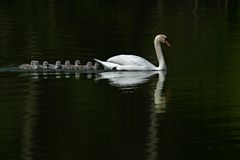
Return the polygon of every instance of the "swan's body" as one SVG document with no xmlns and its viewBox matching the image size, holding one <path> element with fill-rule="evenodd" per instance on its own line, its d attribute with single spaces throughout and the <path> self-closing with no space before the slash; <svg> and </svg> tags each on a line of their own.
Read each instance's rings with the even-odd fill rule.
<svg viewBox="0 0 240 160">
<path fill-rule="evenodd" d="M 163 35 L 157 35 L 154 40 L 154 45 L 158 61 L 159 65 L 158 67 L 155 66 L 143 58 L 135 55 L 118 55 L 110 58 L 106 61 L 102 61 L 97 59 L 94 60 L 98 62 L 106 69 L 115 70 L 166 70 L 166 66 L 165 61 L 163 56 L 161 47 L 160 43 L 163 43 L 169 46 L 170 47 L 171 46 L 167 41 L 167 36 Z"/>
<path fill-rule="evenodd" d="M 105 62 L 98 60 L 94 59 L 98 62 L 103 65 L 106 69 L 117 70 L 159 70 L 155 66 L 143 58 L 135 55 L 118 55 L 110 58 Z"/>
</svg>

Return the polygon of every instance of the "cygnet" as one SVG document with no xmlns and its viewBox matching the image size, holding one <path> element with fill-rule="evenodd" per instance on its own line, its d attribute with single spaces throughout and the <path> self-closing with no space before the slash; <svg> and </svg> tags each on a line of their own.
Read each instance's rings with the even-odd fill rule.
<svg viewBox="0 0 240 160">
<path fill-rule="evenodd" d="M 78 70 L 80 66 L 80 61 L 79 60 L 75 60 L 75 64 L 72 66 L 74 70 Z"/>
<path fill-rule="evenodd" d="M 38 68 L 41 69 L 47 69 L 48 67 L 48 63 L 49 62 L 45 61 L 44 60 L 43 65 L 38 65 Z"/>
<path fill-rule="evenodd" d="M 95 62 L 94 66 L 92 66 L 93 71 L 94 70 L 97 70 L 99 66 L 99 63 L 97 62 Z"/>
<path fill-rule="evenodd" d="M 29 70 L 34 69 L 34 70 L 38 68 L 38 61 L 33 60 L 29 63 L 31 64 L 23 64 L 19 66 L 19 69 Z"/>
<path fill-rule="evenodd" d="M 60 61 L 56 61 L 55 65 L 51 64 L 48 64 L 48 68 L 51 69 L 60 69 L 61 67 L 61 62 Z"/>
<path fill-rule="evenodd" d="M 91 70 L 92 68 L 92 62 L 87 62 L 86 66 L 85 64 L 83 68 L 83 69 L 87 70 Z"/>
<path fill-rule="evenodd" d="M 73 69 L 72 65 L 71 65 L 69 60 L 66 60 L 64 65 L 62 65 L 62 69 L 68 69 L 66 70 Z"/>
</svg>

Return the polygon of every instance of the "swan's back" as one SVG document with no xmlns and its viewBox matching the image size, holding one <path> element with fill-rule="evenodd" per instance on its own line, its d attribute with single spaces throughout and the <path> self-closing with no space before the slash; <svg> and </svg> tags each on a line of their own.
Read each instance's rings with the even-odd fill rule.
<svg viewBox="0 0 240 160">
<path fill-rule="evenodd" d="M 140 70 L 143 66 L 144 68 L 144 70 L 154 70 L 156 67 L 152 64 L 143 58 L 135 55 L 118 55 L 113 57 L 112 57 L 107 60 L 109 62 L 117 64 L 123 66 L 128 66 L 128 67 L 132 66 L 136 67 L 138 66 Z"/>
</svg>

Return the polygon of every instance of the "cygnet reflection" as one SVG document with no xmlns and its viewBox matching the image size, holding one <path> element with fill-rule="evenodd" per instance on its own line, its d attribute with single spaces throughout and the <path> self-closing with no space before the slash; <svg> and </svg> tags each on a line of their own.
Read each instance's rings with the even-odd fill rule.
<svg viewBox="0 0 240 160">
<path fill-rule="evenodd" d="M 78 79 L 80 78 L 80 74 L 79 73 L 75 73 L 75 78 Z"/>
<path fill-rule="evenodd" d="M 39 73 L 35 72 L 31 73 L 30 74 L 33 80 L 34 79 L 39 79 Z"/>
</svg>

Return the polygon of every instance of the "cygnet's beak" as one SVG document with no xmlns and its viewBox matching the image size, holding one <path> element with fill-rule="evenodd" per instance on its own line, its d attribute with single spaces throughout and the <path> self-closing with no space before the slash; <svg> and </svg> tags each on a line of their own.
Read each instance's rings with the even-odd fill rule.
<svg viewBox="0 0 240 160">
<path fill-rule="evenodd" d="M 170 43 L 166 40 L 165 43 L 168 47 L 172 47 Z"/>
</svg>

